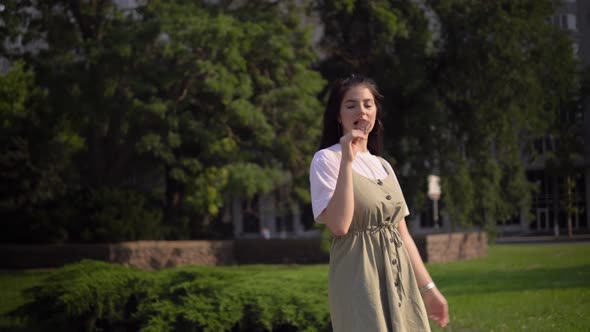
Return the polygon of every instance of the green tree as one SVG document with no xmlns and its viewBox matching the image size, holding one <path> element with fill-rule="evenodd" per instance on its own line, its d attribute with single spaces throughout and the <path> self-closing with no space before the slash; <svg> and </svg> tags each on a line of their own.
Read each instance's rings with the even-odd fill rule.
<svg viewBox="0 0 590 332">
<path fill-rule="evenodd" d="M 162 76 L 183 87 L 182 99 L 170 107 L 167 118 L 178 126 L 169 129 L 180 131 L 181 142 L 170 153 L 175 156 L 167 162 L 169 180 L 168 195 L 175 195 L 181 199 L 168 205 L 170 213 L 175 210 L 175 204 L 181 204 L 183 197 L 199 209 L 201 217 L 214 216 L 223 202 L 234 196 L 249 198 L 258 193 L 267 192 L 281 185 L 300 186 L 307 160 L 303 156 L 310 155 L 310 146 L 317 135 L 317 114 L 318 104 L 315 95 L 324 84 L 318 74 L 309 69 L 314 57 L 311 51 L 309 30 L 301 28 L 296 12 L 292 11 L 282 14 L 279 7 L 270 7 L 263 11 L 247 8 L 228 10 L 215 6 L 207 8 L 188 3 L 162 5 L 160 9 L 163 29 L 170 38 L 156 55 L 164 63 L 172 61 L 173 65 L 166 68 L 167 73 L 158 73 L 158 80 L 164 84 L 170 84 Z M 187 24 L 178 25 L 179 20 Z"/>
<path fill-rule="evenodd" d="M 45 91 L 37 86 L 34 73 L 21 62 L 17 62 L 4 74 L 0 74 L 0 148 L 3 152 L 0 156 L 0 218 L 4 232 L 0 238 L 4 241 L 43 240 L 43 236 L 50 240 L 61 240 L 65 231 L 63 225 L 57 224 L 52 227 L 42 221 L 46 216 L 41 210 L 49 208 L 46 203 L 60 198 L 71 189 L 71 181 L 76 177 L 70 160 L 72 155 L 80 148 L 80 142 L 68 126 L 64 118 L 55 113 L 53 109 L 46 107 L 47 95 Z"/>
<path fill-rule="evenodd" d="M 233 197 L 246 198 L 283 187 L 285 201 L 307 199 L 305 170 L 318 135 L 319 105 L 315 96 L 324 84 L 320 75 L 310 69 L 315 57 L 310 46 L 311 30 L 302 23 L 299 8 L 290 4 L 276 5 L 262 1 L 256 2 L 210 4 L 206 1 L 148 2 L 133 8 L 121 8 L 112 1 L 95 2 L 55 0 L 36 4 L 34 13 L 21 9 L 26 3 L 11 3 L 8 12 L 21 14 L 27 18 L 27 39 L 42 38 L 48 46 L 26 57 L 38 74 L 39 82 L 48 92 L 48 105 L 69 122 L 82 146 L 71 159 L 79 176 L 80 191 L 93 198 L 85 209 L 94 210 L 104 201 L 104 209 L 113 202 L 108 193 L 118 197 L 134 197 L 111 189 L 130 191 L 146 199 L 128 198 L 145 209 L 156 200 L 161 207 L 169 238 L 200 237 L 207 228 L 207 222 L 219 214 L 219 208 Z M 106 223 L 108 218 L 96 217 Z"/>
<path fill-rule="evenodd" d="M 468 205 L 460 188 L 451 188 L 451 202 L 465 217 L 458 221 L 473 221 L 478 224 L 493 228 L 496 223 L 504 221 L 517 214 L 521 208 L 530 206 L 531 185 L 526 180 L 524 172 L 524 160 L 531 153 L 524 147 L 532 145 L 533 140 L 547 131 L 552 119 L 556 116 L 560 100 L 567 96 L 574 82 L 576 63 L 574 59 L 569 35 L 548 23 L 546 19 L 556 11 L 552 1 L 486 2 L 437 1 L 432 4 L 441 22 L 442 30 L 442 50 L 435 68 L 436 95 L 439 100 L 436 110 L 444 114 L 456 126 L 448 127 L 447 150 L 463 158 L 470 163 L 470 178 L 476 191 L 472 205 Z M 454 161 L 448 160 L 440 169 L 451 180 L 454 175 Z"/>
<path fill-rule="evenodd" d="M 330 78 L 343 71 L 357 71 L 375 78 L 386 98 L 386 153 L 395 156 L 394 163 L 398 164 L 402 185 L 407 196 L 414 201 L 414 212 L 423 206 L 426 174 L 436 172 L 443 178 L 443 197 L 446 211 L 456 223 L 464 225 L 474 224 L 493 228 L 496 223 L 509 219 L 530 203 L 531 185 L 525 180 L 523 155 L 527 154 L 525 147 L 548 128 L 548 120 L 554 117 L 559 101 L 570 89 L 575 66 L 569 36 L 546 22 L 546 18 L 554 13 L 554 4 L 550 1 L 471 1 L 453 0 L 417 2 L 376 0 L 372 1 L 320 1 L 320 12 L 326 25 L 324 45 L 329 55 L 322 68 L 323 74 Z"/>
<path fill-rule="evenodd" d="M 9 0 L 1 17 L 12 40 L 22 40 L 23 47 L 2 48 L 2 55 L 9 59 L 22 58 L 35 72 L 36 79 L 35 86 L 47 95 L 39 109 L 49 115 L 39 126 L 52 128 L 52 122 L 59 122 L 57 137 L 76 148 L 68 150 L 57 147 L 53 150 L 44 150 L 43 144 L 33 146 L 36 151 L 48 152 L 62 163 L 70 164 L 66 189 L 58 196 L 48 197 L 41 206 L 30 207 L 40 215 L 39 221 L 46 228 L 63 229 L 60 240 L 73 241 L 105 241 L 105 236 L 97 236 L 79 229 L 103 228 L 117 233 L 112 227 L 124 226 L 120 219 L 110 220 L 114 216 L 126 216 L 130 210 L 139 212 L 137 219 L 145 218 L 144 210 L 154 217 L 143 221 L 150 226 L 159 222 L 157 214 L 144 206 L 144 194 L 134 179 L 153 170 L 155 165 L 147 165 L 135 151 L 137 136 L 145 130 L 140 122 L 141 112 L 133 106 L 129 87 L 142 81 L 131 59 L 140 57 L 142 52 L 157 36 L 153 25 L 133 17 L 129 11 L 119 10 L 112 2 L 58 1 L 34 2 Z M 45 140 L 38 130 L 26 133 L 27 139 Z M 51 169 L 55 162 L 46 159 L 38 168 Z M 36 180 L 25 175 L 15 179 L 18 184 Z M 113 206 L 114 197 L 130 199 Z M 16 222 L 27 225 L 31 222 L 17 218 Z M 129 206 L 133 201 L 139 206 Z M 28 118 L 28 122 L 34 123 L 34 119 Z M 15 15 L 21 20 L 14 22 Z M 41 230 L 39 236 L 45 236 Z"/>
</svg>

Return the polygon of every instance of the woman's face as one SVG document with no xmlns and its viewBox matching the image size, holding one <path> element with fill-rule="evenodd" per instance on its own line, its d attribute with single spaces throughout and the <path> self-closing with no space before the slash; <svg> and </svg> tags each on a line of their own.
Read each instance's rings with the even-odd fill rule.
<svg viewBox="0 0 590 332">
<path fill-rule="evenodd" d="M 354 129 L 364 130 L 367 134 L 370 133 L 374 126 L 376 118 L 377 110 L 373 95 L 368 88 L 362 85 L 358 85 L 349 89 L 345 94 L 341 102 L 339 118 L 343 131 L 343 135 Z"/>
</svg>

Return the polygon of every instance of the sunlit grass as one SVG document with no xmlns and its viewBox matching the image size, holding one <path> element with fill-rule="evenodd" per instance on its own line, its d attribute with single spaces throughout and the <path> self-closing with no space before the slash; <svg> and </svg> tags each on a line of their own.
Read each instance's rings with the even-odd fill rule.
<svg viewBox="0 0 590 332">
<path fill-rule="evenodd" d="M 519 245 L 491 246 L 488 257 L 476 260 L 446 264 L 430 264 L 429 269 L 449 302 L 452 321 L 450 331 L 590 331 L 590 244 L 561 244 L 559 245 Z"/>
<path fill-rule="evenodd" d="M 444 264 L 429 264 L 428 268 L 439 287 L 450 303 L 451 319 L 449 331 L 590 331 L 590 244 L 516 245 L 490 246 L 488 257 L 467 261 Z M 304 266 L 282 265 L 251 265 L 219 268 L 203 268 L 239 271 L 257 280 L 269 273 L 292 286 L 301 282 L 309 284 L 312 279 L 315 288 L 327 283 L 327 265 Z M 25 302 L 21 291 L 39 283 L 48 272 L 0 272 L 0 315 L 11 311 Z M 27 331 L 24 321 L 0 316 L 0 326 L 0 331 Z M 442 331 L 435 327 L 433 331 Z"/>
</svg>

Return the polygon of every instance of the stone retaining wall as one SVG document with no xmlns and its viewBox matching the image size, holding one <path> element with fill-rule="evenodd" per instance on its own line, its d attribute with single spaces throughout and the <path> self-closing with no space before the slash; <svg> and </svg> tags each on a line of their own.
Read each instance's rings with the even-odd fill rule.
<svg viewBox="0 0 590 332">
<path fill-rule="evenodd" d="M 10 269 L 54 268 L 85 259 L 100 260 L 148 270 L 185 265 L 220 265 L 243 264 L 296 264 L 327 263 L 330 257 L 320 249 L 320 238 L 316 239 L 273 239 L 269 240 L 257 239 L 245 239 L 218 241 L 143 241 L 108 244 L 25 245 L 0 245 L 0 269 Z M 447 262 L 481 257 L 487 255 L 487 235 L 483 233 L 449 233 L 415 236 L 415 242 L 425 262 Z"/>
<path fill-rule="evenodd" d="M 138 241 L 109 244 L 75 244 L 53 245 L 0 245 L 0 268 L 9 269 L 23 269 L 56 267 L 86 259 L 100 260 L 148 270 L 160 268 L 193 264 L 198 265 L 226 265 L 234 263 L 233 254 L 233 241 Z"/>
<path fill-rule="evenodd" d="M 416 236 L 415 239 L 416 244 L 424 261 L 432 263 L 440 263 L 463 260 L 486 256 L 487 252 L 488 242 L 487 233 L 483 232 L 470 232 L 466 233 L 455 233 L 433 234 L 422 236 Z"/>
</svg>

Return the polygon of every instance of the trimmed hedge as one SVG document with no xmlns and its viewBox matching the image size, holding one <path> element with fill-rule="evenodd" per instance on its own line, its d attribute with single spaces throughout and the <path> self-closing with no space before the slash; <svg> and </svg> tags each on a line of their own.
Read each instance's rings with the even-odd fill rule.
<svg viewBox="0 0 590 332">
<path fill-rule="evenodd" d="M 169 269 L 153 272 L 140 271 L 113 264 L 87 260 L 58 269 L 36 286 L 26 291 L 30 301 L 12 314 L 16 316 L 23 316 L 47 330 L 98 331 L 331 331 L 327 297 L 327 270 L 325 265 L 311 266 L 258 266 L 210 267 L 198 266 Z"/>
</svg>

